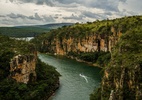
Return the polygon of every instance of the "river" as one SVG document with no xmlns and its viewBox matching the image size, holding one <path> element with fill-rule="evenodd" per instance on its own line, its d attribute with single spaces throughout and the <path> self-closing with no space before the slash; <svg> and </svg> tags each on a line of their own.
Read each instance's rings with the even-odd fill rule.
<svg viewBox="0 0 142 100">
<path fill-rule="evenodd" d="M 101 77 L 100 73 L 101 69 L 99 68 L 87 65 L 86 63 L 78 62 L 74 60 L 63 57 L 52 56 L 45 54 L 38 54 L 39 58 L 44 62 L 49 64 L 50 65 L 54 66 L 58 72 L 62 75 L 60 78 L 60 88 L 56 91 L 55 95 L 50 98 L 52 100 L 89 100 L 89 96 L 93 91 L 96 87 L 98 87 L 101 81 Z"/>
</svg>

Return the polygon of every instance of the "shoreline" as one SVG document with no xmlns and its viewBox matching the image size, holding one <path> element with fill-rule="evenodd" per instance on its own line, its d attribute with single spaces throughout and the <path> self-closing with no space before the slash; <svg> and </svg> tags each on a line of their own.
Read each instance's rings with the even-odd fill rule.
<svg viewBox="0 0 142 100">
<path fill-rule="evenodd" d="M 57 57 L 64 57 L 69 59 L 76 60 L 78 62 L 82 62 L 87 64 L 93 67 L 97 67 L 102 69 L 104 67 L 101 67 L 98 65 L 94 63 L 85 61 L 77 58 L 78 57 L 69 56 L 65 55 L 61 55 L 49 53 L 43 53 L 39 52 L 37 53 L 45 54 Z M 56 82 L 56 86 L 55 90 L 52 91 L 50 95 L 44 98 L 44 100 L 53 100 L 54 96 L 55 94 L 56 96 L 56 91 L 60 88 L 60 84 L 59 79 L 57 83 Z"/>
<path fill-rule="evenodd" d="M 82 62 L 94 67 L 97 67 L 103 69 L 101 68 L 104 68 L 99 65 L 95 63 L 89 62 L 79 59 L 76 57 L 64 55 L 53 54 L 48 52 L 44 53 L 52 56 L 57 56 L 55 57 L 59 56 L 66 57 L 70 59 L 76 60 L 78 62 Z"/>
<path fill-rule="evenodd" d="M 60 82 L 59 79 L 55 85 L 55 89 L 51 91 L 51 94 L 42 99 L 45 100 L 52 100 L 52 98 L 55 94 L 56 92 L 60 87 Z"/>
<path fill-rule="evenodd" d="M 85 61 L 77 58 L 78 57 L 68 56 L 64 56 L 71 59 L 73 59 L 79 62 L 83 62 L 94 67 L 102 68 L 104 68 L 99 65 L 95 63 Z"/>
</svg>

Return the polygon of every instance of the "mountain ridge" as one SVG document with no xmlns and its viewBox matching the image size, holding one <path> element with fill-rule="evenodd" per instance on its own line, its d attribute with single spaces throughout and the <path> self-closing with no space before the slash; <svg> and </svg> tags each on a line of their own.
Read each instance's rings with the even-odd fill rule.
<svg viewBox="0 0 142 100">
<path fill-rule="evenodd" d="M 0 27 L 0 32 L 2 35 L 6 35 L 12 37 L 34 37 L 39 34 L 43 33 L 48 32 L 53 29 L 56 29 L 60 27 L 72 25 L 74 23 L 53 23 L 51 24 L 38 25 L 24 26 L 20 26 L 6 27 Z"/>
</svg>

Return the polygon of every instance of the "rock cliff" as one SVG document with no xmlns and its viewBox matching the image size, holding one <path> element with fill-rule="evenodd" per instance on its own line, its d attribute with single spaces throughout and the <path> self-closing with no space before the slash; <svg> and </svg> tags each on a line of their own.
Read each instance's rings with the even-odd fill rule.
<svg viewBox="0 0 142 100">
<path fill-rule="evenodd" d="M 59 55 L 66 55 L 71 52 L 74 52 L 78 54 L 81 52 L 87 52 L 104 51 L 109 51 L 111 52 L 112 47 L 116 44 L 119 38 L 122 34 L 123 33 L 119 30 L 118 32 L 114 27 L 112 27 L 110 32 L 113 34 L 106 34 L 108 33 L 103 34 L 99 34 L 93 33 L 85 34 L 82 38 L 81 35 L 77 37 L 71 36 L 66 36 L 70 33 L 68 33 L 61 35 L 63 36 L 59 35 L 54 36 L 51 40 L 51 38 L 49 39 L 45 39 L 42 43 L 41 49 L 45 52 L 53 53 Z"/>
<path fill-rule="evenodd" d="M 106 98 L 110 97 L 110 99 L 108 100 L 141 100 L 142 98 L 142 76 L 141 78 L 142 72 L 142 49 L 141 51 L 142 45 L 141 46 L 142 38 L 142 30 L 137 31 L 135 30 L 133 31 L 131 30 L 122 37 L 115 48 L 114 49 L 112 53 L 112 56 L 111 61 L 108 67 L 107 66 L 104 72 L 104 76 L 102 80 L 101 100 L 106 100 Z"/>
<path fill-rule="evenodd" d="M 142 26 L 142 16 L 133 16 L 131 17 L 126 17 L 109 21 L 103 21 L 99 22 L 99 21 L 91 23 L 85 24 L 78 24 L 68 27 L 61 28 L 56 30 L 53 30 L 49 33 L 43 35 L 43 36 L 39 37 L 41 41 L 36 42 L 37 43 L 39 42 L 39 49 L 43 52 L 48 52 L 53 54 L 62 55 L 66 55 L 73 54 L 76 56 L 81 54 L 82 53 L 91 52 L 91 54 L 88 56 L 87 61 L 89 57 L 89 61 L 92 56 L 91 60 L 92 59 L 99 56 L 92 53 L 97 52 L 98 53 L 102 51 L 107 52 L 107 51 L 111 52 L 111 60 L 109 64 L 110 65 L 105 66 L 104 71 L 104 77 L 103 75 L 101 86 L 99 90 L 99 94 L 95 94 L 92 98 L 91 96 L 92 100 L 128 100 L 141 100 L 142 96 L 142 76 L 141 78 L 142 70 L 142 44 Z M 99 57 L 100 63 L 102 63 L 102 58 L 103 60 L 107 58 L 102 56 L 101 61 Z M 100 95 L 96 99 L 96 95 Z M 85 59 L 86 56 L 83 55 Z M 121 34 L 124 33 L 124 35 Z"/>
<path fill-rule="evenodd" d="M 12 58 L 14 59 L 11 59 L 10 66 L 10 76 L 18 82 L 26 83 L 26 84 L 30 81 L 35 81 L 36 79 L 36 74 L 35 70 L 36 66 L 36 57 L 33 55 L 18 55 Z"/>
<path fill-rule="evenodd" d="M 0 100 L 43 100 L 48 99 L 59 86 L 59 77 L 60 75 L 53 66 L 50 66 L 44 63 L 39 59 L 37 59 L 37 54 L 36 49 L 34 44 L 27 41 L 11 39 L 10 37 L 0 35 Z"/>
</svg>

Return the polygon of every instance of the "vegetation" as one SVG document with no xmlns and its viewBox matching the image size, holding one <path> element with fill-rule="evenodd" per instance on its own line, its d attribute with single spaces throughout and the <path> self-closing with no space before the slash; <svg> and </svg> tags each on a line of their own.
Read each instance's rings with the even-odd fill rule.
<svg viewBox="0 0 142 100">
<path fill-rule="evenodd" d="M 100 87 L 95 90 L 94 91 L 91 95 L 90 93 L 90 100 L 101 100 L 101 88 Z"/>
<path fill-rule="evenodd" d="M 33 43 L 37 44 L 38 49 L 42 52 L 56 53 L 56 50 L 55 39 L 58 40 L 58 45 L 60 42 L 60 48 L 66 50 L 67 45 L 64 41 L 64 39 L 68 39 L 73 38 L 73 42 L 77 44 L 80 40 L 80 42 L 84 39 L 89 39 L 86 37 L 91 37 L 95 35 L 100 36 L 105 39 L 106 42 L 107 40 L 107 47 L 108 45 L 108 41 L 110 36 L 112 37 L 119 34 L 116 33 L 122 32 L 122 36 L 123 37 L 115 39 L 118 41 L 119 39 L 119 41 L 116 46 L 112 48 L 111 56 L 110 53 L 105 53 L 99 50 L 98 51 L 100 52 L 81 52 L 78 50 L 74 50 L 68 51 L 65 53 L 69 56 L 77 57 L 78 58 L 86 61 L 93 62 L 100 64 L 103 64 L 101 65 L 106 67 L 103 68 L 104 72 L 108 72 L 108 76 L 103 75 L 105 76 L 102 78 L 102 83 L 99 89 L 95 91 L 90 95 L 90 99 L 93 100 L 100 100 L 100 98 L 103 100 L 108 100 L 110 95 L 111 90 L 114 90 L 115 94 L 116 100 L 141 100 L 142 96 L 140 92 L 142 89 L 142 76 L 141 78 L 142 70 L 142 20 L 142 16 L 132 16 L 128 17 L 119 18 L 112 20 L 108 20 L 110 19 L 100 21 L 90 22 L 83 24 L 76 23 L 75 25 L 63 27 L 64 28 L 59 28 L 56 30 L 52 30 L 49 32 L 42 35 L 36 37 L 33 41 Z M 76 45 L 71 48 L 75 48 Z"/>
<path fill-rule="evenodd" d="M 122 36 L 117 44 L 114 49 L 112 53 L 112 57 L 110 62 L 108 66 L 104 68 L 106 69 L 105 70 L 109 72 L 108 78 L 104 77 L 102 81 L 105 83 L 100 87 L 104 89 L 101 90 L 101 89 L 94 91 L 95 92 L 91 94 L 90 99 L 91 100 L 99 100 L 94 98 L 100 98 L 103 100 L 109 99 L 110 94 L 111 90 L 114 90 L 115 92 L 115 98 L 118 100 L 122 100 L 123 97 L 123 100 L 141 100 L 142 94 L 136 94 L 139 93 L 137 92 L 142 90 L 141 83 L 142 85 L 142 76 L 141 78 L 142 70 L 142 30 L 142 26 L 133 26 L 133 29 L 129 30 Z M 116 87 L 116 80 L 119 80 L 120 82 L 120 83 L 118 82 Z M 123 85 L 121 86 L 122 85 L 118 86 L 123 82 Z M 121 77 L 124 76 L 124 78 Z M 125 73 L 122 72 L 124 71 Z"/>
<path fill-rule="evenodd" d="M 23 83 L 19 83 L 14 80 L 10 78 L 6 78 L 5 76 L 5 79 L 1 80 L 0 85 L 1 90 L 0 91 L 0 99 L 3 100 L 12 100 L 10 99 L 19 100 L 40 100 L 50 97 L 52 93 L 53 93 L 55 89 L 56 91 L 58 81 L 59 79 L 57 78 L 61 75 L 54 70 L 56 69 L 51 66 L 45 64 L 39 60 L 38 61 L 36 71 L 37 75 L 37 79 L 36 82 L 32 83 L 25 84 Z"/>
<path fill-rule="evenodd" d="M 31 28 L 27 27 L 23 28 L 17 27 L 0 27 L 0 33 L 4 35 L 6 35 L 12 37 L 33 37 L 39 34 L 46 32 L 47 32 L 51 29 L 46 29 L 38 28 L 34 27 L 36 28 L 32 27 L 29 27 Z"/>
<path fill-rule="evenodd" d="M 99 64 L 101 66 L 106 66 L 109 61 L 111 57 L 109 52 L 107 53 L 103 52 L 99 50 L 97 50 L 101 52 L 82 52 L 78 50 L 74 51 L 73 50 L 67 51 L 66 50 L 68 44 L 64 41 L 65 39 L 67 40 L 71 38 L 73 39 L 73 43 L 74 43 L 71 48 L 75 48 L 76 47 L 78 42 L 80 42 L 80 44 L 83 40 L 87 40 L 89 36 L 90 37 L 93 37 L 94 35 L 99 36 L 107 42 L 107 47 L 108 49 L 109 41 L 109 36 L 113 36 L 114 35 L 113 33 L 117 33 L 122 32 L 120 33 L 125 33 L 130 30 L 142 25 L 142 16 L 129 16 L 131 17 L 116 18 L 118 19 L 108 20 L 110 19 L 100 21 L 98 20 L 93 22 L 89 22 L 84 24 L 81 24 L 77 23 L 71 26 L 64 26 L 64 27 L 52 30 L 50 32 L 39 35 L 35 37 L 32 41 L 32 43 L 36 44 L 37 47 L 40 52 L 43 52 L 56 53 L 56 41 L 58 40 L 59 45 L 60 43 L 60 48 L 64 50 L 65 53 L 66 51 L 67 56 L 72 56 L 82 60 Z M 116 32 L 111 33 L 113 32 L 111 31 L 115 31 Z M 92 42 L 96 42 L 97 43 L 96 41 L 92 41 Z"/>
<path fill-rule="evenodd" d="M 36 69 L 37 78 L 35 82 L 30 82 L 29 80 L 28 84 L 20 83 L 17 82 L 11 78 L 10 77 L 10 71 L 9 73 L 10 67 L 10 63 L 9 65 L 10 59 L 14 56 L 18 54 L 29 54 L 35 49 L 33 44 L 25 41 L 20 40 L 16 40 L 9 38 L 10 37 L 0 35 L 0 100 L 12 100 L 10 99 L 18 100 L 41 100 L 49 97 L 53 92 L 57 87 L 58 89 L 59 82 L 59 78 L 60 74 L 56 71 L 54 67 L 48 65 L 40 61 L 39 59 L 37 60 Z"/>
<path fill-rule="evenodd" d="M 72 25 L 72 23 L 59 23 L 55 24 L 51 24 L 43 25 L 29 26 L 24 26 L 10 27 L 0 27 L 0 33 L 7 36 L 14 37 L 34 37 L 42 33 L 46 33 L 52 29 L 55 29 L 62 26 L 67 26 L 65 25 L 69 26 L 67 25 Z"/>
<path fill-rule="evenodd" d="M 51 94 L 54 89 L 56 83 L 58 79 L 59 73 L 56 72 L 54 68 L 44 64 L 40 61 L 38 61 L 36 71 L 38 76 L 36 83 L 30 83 L 30 82 L 26 85 L 22 83 L 18 83 L 8 78 L 9 72 L 8 73 L 9 68 L 9 64 L 10 58 L 17 54 L 21 53 L 23 54 L 28 53 L 34 49 L 33 43 L 41 53 L 42 52 L 56 53 L 55 46 L 56 41 L 54 40 L 57 39 L 60 44 L 60 48 L 65 50 L 67 56 L 72 56 L 85 61 L 96 63 L 104 67 L 104 72 L 108 72 L 108 75 L 103 77 L 101 87 L 95 91 L 90 95 L 90 100 L 100 100 L 100 98 L 103 100 L 108 100 L 110 95 L 111 90 L 115 91 L 116 100 L 141 100 L 142 96 L 141 92 L 142 88 L 142 76 L 141 78 L 142 70 L 142 16 L 131 16 L 129 17 L 118 18 L 113 20 L 108 20 L 110 19 L 100 21 L 90 22 L 83 24 L 77 23 L 71 26 L 65 26 L 61 28 L 55 29 L 37 36 L 30 42 L 19 41 L 6 37 L 0 36 L 0 81 L 0 99 L 4 99 L 5 96 L 7 100 L 13 96 L 14 99 L 39 99 L 46 94 L 48 95 Z M 79 39 L 80 43 L 84 39 L 89 39 L 86 37 L 91 37 L 95 35 L 100 36 L 107 41 L 107 47 L 109 43 L 108 42 L 109 36 L 113 36 L 119 32 L 123 33 L 122 37 L 120 38 L 116 46 L 112 48 L 111 56 L 109 52 L 105 52 L 98 50 L 98 52 L 81 52 L 77 50 L 72 50 L 68 52 L 66 49 L 68 44 L 63 43 L 63 40 L 73 38 L 74 40 L 73 42 L 77 44 Z M 30 49 L 25 49 L 24 45 L 25 46 Z M 112 30 L 116 32 L 112 33 Z M 75 48 L 76 45 L 71 48 Z M 24 94 L 25 95 L 21 95 L 21 93 Z M 2 62 L 6 61 L 6 63 Z"/>
<path fill-rule="evenodd" d="M 108 20 L 110 19 L 100 21 L 98 20 L 96 21 L 83 24 L 76 23 L 76 24 L 69 26 L 64 26 L 64 27 L 53 30 L 52 30 L 49 32 L 43 35 L 43 36 L 45 39 L 49 39 L 51 40 L 55 37 L 62 38 L 60 39 L 64 38 L 68 38 L 72 37 L 75 38 L 79 39 L 77 38 L 82 38 L 86 36 L 91 36 L 95 34 L 112 35 L 111 29 L 112 25 L 116 30 L 117 31 L 121 31 L 123 33 L 127 33 L 125 32 L 131 29 L 135 27 L 133 26 L 137 26 L 141 25 L 142 20 L 142 16 L 129 16 L 131 17 L 116 18 L 118 19 Z M 38 37 L 41 37 L 41 35 L 36 37 L 38 40 Z"/>
<path fill-rule="evenodd" d="M 73 52 L 70 52 L 66 55 L 69 56 L 76 57 L 77 58 L 84 61 L 94 63 L 97 65 L 101 66 L 99 67 L 107 66 L 105 65 L 109 63 L 107 62 L 109 62 L 111 57 L 110 52 L 106 52 L 102 51 L 98 52 L 97 51 L 93 52 L 82 52 L 78 54 Z"/>
</svg>

